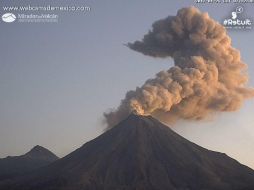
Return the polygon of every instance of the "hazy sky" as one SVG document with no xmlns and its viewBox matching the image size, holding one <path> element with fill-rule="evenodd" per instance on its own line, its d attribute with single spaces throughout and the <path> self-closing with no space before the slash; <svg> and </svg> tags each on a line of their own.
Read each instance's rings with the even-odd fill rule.
<svg viewBox="0 0 254 190">
<path fill-rule="evenodd" d="M 191 0 L 182 1 L 154 0 L 125 1 L 121 0 L 97 0 L 67 1 L 54 1 L 54 6 L 69 5 L 84 6 L 91 6 L 91 11 L 86 13 L 76 12 L 53 12 L 59 15 L 59 23 L 4 23 L 0 20 L 0 157 L 23 154 L 34 146 L 38 144 L 50 149 L 59 156 L 63 156 L 72 151 L 103 132 L 102 115 L 104 111 L 117 106 L 127 91 L 143 84 L 145 80 L 153 76 L 160 70 L 167 69 L 173 64 L 172 59 L 155 59 L 132 51 L 122 44 L 141 39 L 146 32 L 151 28 L 151 24 L 156 20 L 175 14 L 179 8 L 195 5 L 203 11 L 207 11 L 211 17 L 221 22 L 223 18 L 230 16 L 231 12 L 237 5 L 232 3 L 219 5 L 213 4 L 198 5 Z M 173 129 L 188 139 L 200 145 L 213 150 L 224 152 L 243 163 L 254 168 L 254 99 L 246 102 L 240 111 L 233 113 L 220 113 L 211 120 L 200 122 L 191 122 L 183 121 L 176 124 Z M 254 85 L 254 61 L 253 47 L 254 29 L 249 31 L 237 30 L 229 31 L 234 46 L 241 51 L 242 59 L 249 65 L 250 85 Z M 17 1 L 1 0 L 0 14 L 4 13 L 1 6 L 16 5 L 53 5 L 52 1 Z M 247 16 L 254 17 L 254 4 L 244 5 L 244 12 Z"/>
</svg>

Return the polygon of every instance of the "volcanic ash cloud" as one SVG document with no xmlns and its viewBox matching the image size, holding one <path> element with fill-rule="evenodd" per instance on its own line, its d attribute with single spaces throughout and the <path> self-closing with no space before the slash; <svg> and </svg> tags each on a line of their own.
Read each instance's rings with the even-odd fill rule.
<svg viewBox="0 0 254 190">
<path fill-rule="evenodd" d="M 162 58 L 173 57 L 175 65 L 168 70 L 157 73 L 155 77 L 147 80 L 142 87 L 137 87 L 136 90 L 127 92 L 119 107 L 114 111 L 104 114 L 108 127 L 112 127 L 127 116 L 132 112 L 142 115 L 151 115 L 165 122 L 174 121 L 180 119 L 185 119 L 200 120 L 212 113 L 220 111 L 234 111 L 239 109 L 245 99 L 250 98 L 254 96 L 254 89 L 246 87 L 248 76 L 246 72 L 247 65 L 243 63 L 240 56 L 240 52 L 231 46 L 231 39 L 227 34 L 225 28 L 217 22 L 209 17 L 208 13 L 203 13 L 193 7 L 180 9 L 175 16 L 170 16 L 164 19 L 156 21 L 152 26 L 152 30 L 145 35 L 142 41 L 136 41 L 127 45 L 131 49 L 149 56 Z"/>
</svg>

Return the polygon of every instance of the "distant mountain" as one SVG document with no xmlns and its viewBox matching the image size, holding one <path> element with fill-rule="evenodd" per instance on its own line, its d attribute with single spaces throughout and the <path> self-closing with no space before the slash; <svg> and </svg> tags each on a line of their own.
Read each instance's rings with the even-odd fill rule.
<svg viewBox="0 0 254 190">
<path fill-rule="evenodd" d="M 0 190 L 103 190 L 254 190 L 254 171 L 222 153 L 211 151 L 201 147 L 189 141 L 175 133 L 168 127 L 153 118 L 149 116 L 140 116 L 132 114 L 116 126 L 95 139 L 85 144 L 80 148 L 63 158 L 53 163 L 30 174 L 16 179 L 0 183 Z"/>
<path fill-rule="evenodd" d="M 57 156 L 45 148 L 38 145 L 25 154 L 20 156 L 9 156 L 5 158 L 0 159 L 0 180 L 1 180 L 14 177 L 44 166 L 45 166 L 52 162 L 57 160 L 58 158 Z"/>
</svg>

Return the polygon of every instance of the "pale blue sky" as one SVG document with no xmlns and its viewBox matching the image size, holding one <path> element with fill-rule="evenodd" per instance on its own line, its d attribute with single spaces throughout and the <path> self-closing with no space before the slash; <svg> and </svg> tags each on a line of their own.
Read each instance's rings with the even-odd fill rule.
<svg viewBox="0 0 254 190">
<path fill-rule="evenodd" d="M 219 21 L 228 16 L 236 5 L 232 4 L 216 5 L 207 5 L 198 6 L 191 0 L 174 1 L 162 0 L 142 0 L 138 1 L 110 0 L 105 1 L 99 0 L 67 1 L 54 1 L 54 5 L 75 5 L 79 6 L 86 5 L 91 6 L 91 11 L 87 13 L 58 13 L 60 18 L 58 23 L 6 23 L 0 22 L 0 148 L 0 157 L 22 154 L 38 144 L 50 149 L 58 155 L 63 156 L 77 148 L 84 143 L 102 133 L 104 128 L 101 122 L 103 112 L 110 108 L 116 107 L 127 91 L 141 85 L 147 79 L 151 77 L 160 70 L 169 68 L 173 63 L 170 58 L 165 60 L 146 57 L 127 48 L 122 44 L 140 39 L 151 28 L 151 24 L 156 20 L 175 14 L 179 8 L 195 5 L 203 11 L 207 11 L 211 17 Z M 209 149 L 225 152 L 229 155 L 254 168 L 254 101 L 250 99 L 240 111 L 234 113 L 218 114 L 213 120 L 202 122 L 179 122 L 173 129 L 185 137 Z M 241 50 L 243 60 L 249 65 L 250 83 L 254 86 L 253 42 L 254 30 L 248 31 L 229 31 L 234 46 Z M 52 4 L 51 1 L 14 1 L 4 0 L 0 2 L 1 7 L 8 5 L 43 5 Z M 248 4 L 245 8 L 245 14 L 254 18 L 254 5 Z"/>
</svg>

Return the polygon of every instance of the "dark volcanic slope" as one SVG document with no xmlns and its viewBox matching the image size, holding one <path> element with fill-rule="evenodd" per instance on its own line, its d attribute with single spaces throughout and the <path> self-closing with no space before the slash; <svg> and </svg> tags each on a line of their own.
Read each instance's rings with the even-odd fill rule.
<svg viewBox="0 0 254 190">
<path fill-rule="evenodd" d="M 225 154 L 210 151 L 190 142 L 177 134 L 167 127 L 151 117 L 147 117 L 134 115 L 130 115 L 127 119 L 123 121 L 115 127 L 93 140 L 87 143 L 69 155 L 42 169 L 29 176 L 27 176 L 0 186 L 0 189 L 31 190 L 243 190 L 254 190 L 254 171 L 232 159 Z"/>
<path fill-rule="evenodd" d="M 19 156 L 9 156 L 0 160 L 0 180 L 13 177 L 33 170 L 43 166 L 45 166 L 54 161 L 58 159 L 58 157 L 51 152 L 45 148 L 37 145 L 28 152 L 26 154 Z"/>
</svg>

